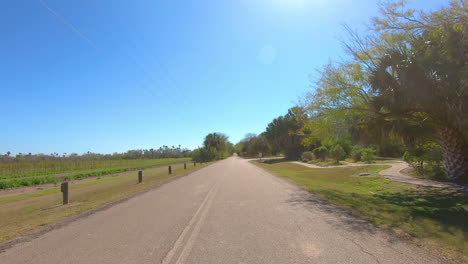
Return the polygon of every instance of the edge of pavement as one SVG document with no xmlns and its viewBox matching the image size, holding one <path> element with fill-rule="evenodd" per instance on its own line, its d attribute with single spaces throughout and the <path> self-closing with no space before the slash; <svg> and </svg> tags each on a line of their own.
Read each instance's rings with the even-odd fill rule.
<svg viewBox="0 0 468 264">
<path fill-rule="evenodd" d="M 20 236 L 4 242 L 0 243 L 0 254 L 4 252 L 8 249 L 18 244 L 28 242 L 33 240 L 48 232 L 64 227 L 78 220 L 108 209 L 116 205 L 120 204 L 138 196 L 153 190 L 160 188 L 162 186 L 178 180 L 200 170 L 207 168 L 219 161 L 215 161 L 215 162 L 206 166 L 197 168 L 191 171 L 159 183 L 149 187 L 148 188 L 118 199 L 114 201 L 105 204 L 78 214 L 70 216 L 58 221 L 28 232 Z"/>
</svg>

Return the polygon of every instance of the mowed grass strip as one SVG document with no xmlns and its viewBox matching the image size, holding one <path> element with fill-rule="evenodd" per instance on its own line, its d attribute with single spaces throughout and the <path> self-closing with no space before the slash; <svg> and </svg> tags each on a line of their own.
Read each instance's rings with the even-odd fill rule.
<svg viewBox="0 0 468 264">
<path fill-rule="evenodd" d="M 137 184 L 137 172 L 130 174 L 109 178 L 105 178 L 85 183 L 72 184 L 70 187 L 70 204 L 66 206 L 62 206 L 62 194 L 60 190 L 60 186 L 52 189 L 14 196 L 0 198 L 0 243 L 22 235 L 37 228 L 103 205 L 138 192 L 144 190 L 168 180 L 185 174 L 208 165 L 212 163 L 197 164 L 196 167 L 189 163 L 186 170 L 183 169 L 183 165 L 176 165 L 172 166 L 172 174 L 169 176 L 167 167 L 144 171 L 144 184 Z"/>
<path fill-rule="evenodd" d="M 430 248 L 442 249 L 440 253 L 456 261 L 468 263 L 467 253 L 468 249 L 468 194 L 460 191 L 452 191 L 422 187 L 394 182 L 380 177 L 350 177 L 363 172 L 377 172 L 389 167 L 384 165 L 374 165 L 358 167 L 315 169 L 287 162 L 269 163 L 253 163 L 263 168 L 293 181 L 307 190 L 323 198 L 340 207 L 348 209 L 355 215 L 401 234 L 408 234 Z"/>
</svg>

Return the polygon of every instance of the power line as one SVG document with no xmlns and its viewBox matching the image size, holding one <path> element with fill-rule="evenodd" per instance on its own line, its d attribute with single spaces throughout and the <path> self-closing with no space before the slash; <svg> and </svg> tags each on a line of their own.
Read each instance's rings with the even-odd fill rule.
<svg viewBox="0 0 468 264">
<path fill-rule="evenodd" d="M 90 45 L 99 53 L 103 56 L 104 54 L 95 44 L 95 43 L 82 33 L 71 23 L 53 9 L 49 6 L 42 0 L 38 0 L 39 3 L 52 14 L 68 27 L 81 38 L 87 42 Z M 143 89 L 147 92 L 152 96 L 155 94 L 142 83 L 141 84 Z M 141 72 L 146 72 L 142 69 L 141 65 L 137 63 L 135 59 L 132 56 L 131 58 L 136 66 L 139 67 Z M 141 82 L 141 79 L 137 81 Z"/>
<path fill-rule="evenodd" d="M 94 43 L 93 41 L 92 41 L 77 29 L 74 25 L 69 22 L 63 17 L 51 8 L 42 0 L 38 0 L 41 5 L 45 8 L 51 13 L 55 16 L 63 23 L 66 25 L 81 38 L 84 40 L 93 47 L 96 51 L 100 52 L 100 51 Z"/>
</svg>

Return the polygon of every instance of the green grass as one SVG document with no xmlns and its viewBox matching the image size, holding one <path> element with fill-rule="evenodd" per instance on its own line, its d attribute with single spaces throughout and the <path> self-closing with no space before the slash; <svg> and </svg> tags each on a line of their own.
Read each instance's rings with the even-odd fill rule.
<svg viewBox="0 0 468 264">
<path fill-rule="evenodd" d="M 363 172 L 377 172 L 389 167 L 385 165 L 373 165 L 357 167 L 317 169 L 309 168 L 296 164 L 286 162 L 270 163 L 256 163 L 261 167 L 293 181 L 310 192 L 314 193 L 340 207 L 350 210 L 353 214 L 376 224 L 400 233 L 408 234 L 412 237 L 417 238 L 419 242 L 431 248 L 441 249 L 441 253 L 457 261 L 468 261 L 468 257 L 463 253 L 468 251 L 468 193 L 413 186 L 395 182 L 377 177 L 350 177 Z"/>
<path fill-rule="evenodd" d="M 384 163 L 382 164 L 389 163 L 396 163 L 400 161 L 400 160 L 395 159 L 393 160 L 376 160 L 378 159 L 374 160 L 374 163 Z"/>
<path fill-rule="evenodd" d="M 149 167 L 166 165 L 187 161 L 188 160 L 185 158 L 181 159 L 159 159 L 156 165 L 154 160 L 153 164 L 141 167 L 135 167 L 125 168 L 111 169 L 82 173 L 75 174 L 63 177 L 53 176 L 42 177 L 22 178 L 15 178 L 8 180 L 4 180 L 0 181 L 0 189 L 16 188 L 18 187 L 36 185 L 51 183 L 57 183 L 66 180 L 76 180 L 112 174 L 129 171 L 136 170 L 145 169 Z"/>
<path fill-rule="evenodd" d="M 69 160 L 57 161 L 36 161 L 32 162 L 26 161 L 7 163 L 0 163 L 0 179 L 21 178 L 35 176 L 50 176 L 58 174 L 67 173 L 84 172 L 92 170 L 102 170 L 143 167 L 151 167 L 168 164 L 178 163 L 191 160 L 188 158 L 169 158 L 167 159 L 141 159 L 123 160 L 125 159 L 117 160 L 96 160 L 74 161 Z"/>
<path fill-rule="evenodd" d="M 342 161 L 337 164 L 335 160 L 329 159 L 325 160 L 327 161 L 316 160 L 312 160 L 307 163 L 313 164 L 315 165 L 324 167 L 333 166 L 343 165 Z"/>
<path fill-rule="evenodd" d="M 211 163 L 206 163 L 195 166 L 187 166 L 187 170 L 183 170 L 183 165 L 178 165 L 172 166 L 173 172 L 170 176 L 166 168 L 161 168 L 144 171 L 144 184 L 137 184 L 137 172 L 110 178 L 105 178 L 84 183 L 71 184 L 70 189 L 70 204 L 66 206 L 61 205 L 62 197 L 60 186 L 51 189 L 0 198 L 0 242 L 12 239 L 37 228 L 60 220 L 73 215 L 89 210 L 149 188 L 155 185 L 190 172 L 196 169 L 209 165 Z"/>
<path fill-rule="evenodd" d="M 37 185 L 51 183 L 57 183 L 64 180 L 62 178 L 54 177 L 35 177 L 37 178 L 17 179 L 16 179 L 8 181 L 0 181 L 0 189 L 17 188 L 17 187 L 26 186 Z"/>
<path fill-rule="evenodd" d="M 138 167 L 140 168 L 135 168 L 115 169 L 99 171 L 86 173 L 81 173 L 64 177 L 53 177 L 49 176 L 45 177 L 37 177 L 22 179 L 14 179 L 6 181 L 0 181 L 0 189 L 17 188 L 17 187 L 37 185 L 44 184 L 53 183 L 57 183 L 62 181 L 75 180 L 79 180 L 91 177 L 95 177 L 129 171 L 143 169 L 146 167 Z"/>
</svg>

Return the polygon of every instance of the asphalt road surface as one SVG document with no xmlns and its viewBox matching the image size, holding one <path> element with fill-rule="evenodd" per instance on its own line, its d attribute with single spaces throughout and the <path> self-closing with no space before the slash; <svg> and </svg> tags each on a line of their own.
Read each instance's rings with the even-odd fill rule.
<svg viewBox="0 0 468 264">
<path fill-rule="evenodd" d="M 68 263 L 218 263 L 334 263 L 443 263 L 445 261 L 410 243 L 405 242 L 347 214 L 343 211 L 320 200 L 290 183 L 259 168 L 240 158 L 231 157 L 112 207 L 73 222 L 61 228 L 50 231 L 31 241 L 18 244 L 0 254 L 0 263 L 33 263 L 37 264 Z"/>
</svg>

